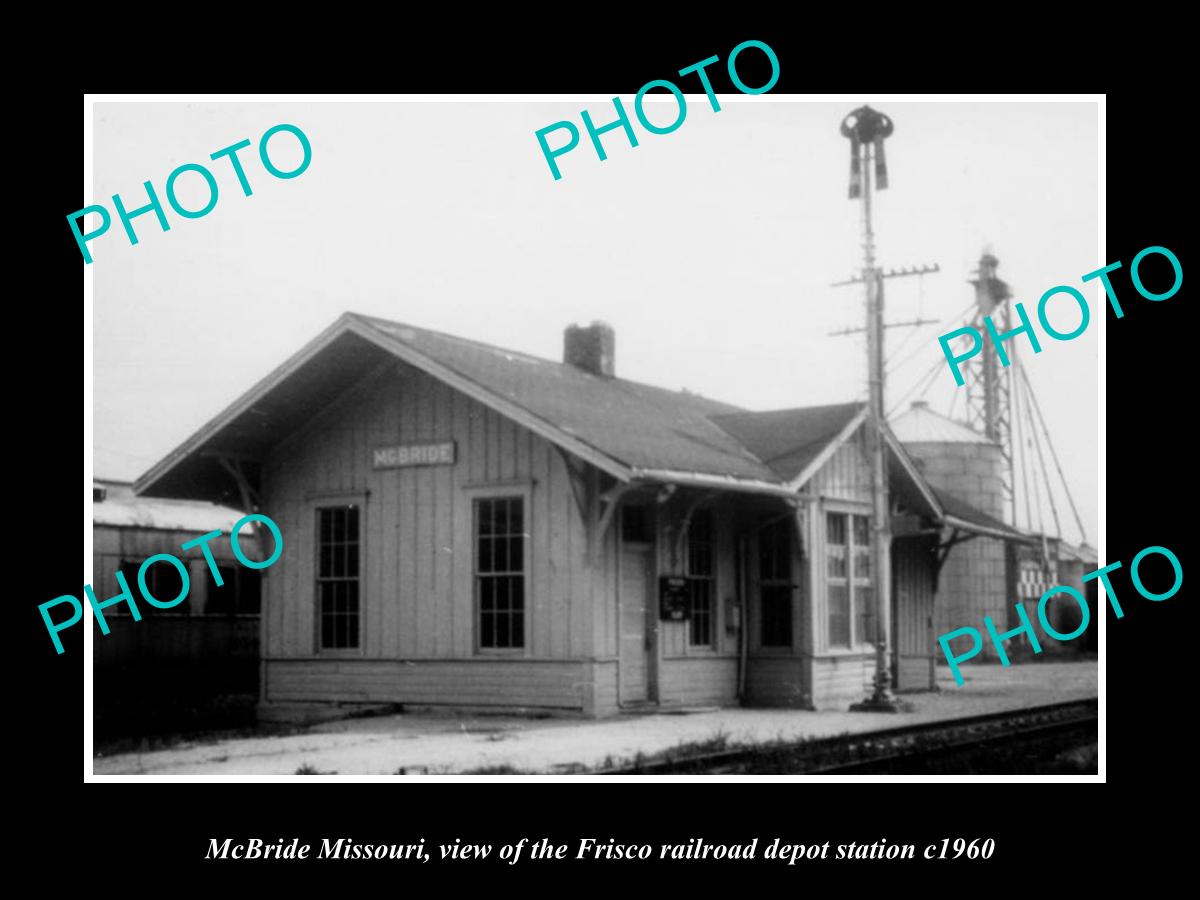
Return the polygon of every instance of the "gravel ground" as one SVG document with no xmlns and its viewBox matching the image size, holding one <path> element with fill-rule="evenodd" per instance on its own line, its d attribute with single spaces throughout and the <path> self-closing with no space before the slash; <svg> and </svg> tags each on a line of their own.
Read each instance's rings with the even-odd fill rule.
<svg viewBox="0 0 1200 900">
<path fill-rule="evenodd" d="M 526 772 L 549 773 L 572 764 L 595 766 L 636 755 L 657 753 L 683 743 L 702 742 L 723 734 L 732 742 L 761 742 L 775 739 L 828 736 L 1097 696 L 1097 663 L 1093 661 L 1032 663 L 1005 668 L 981 663 L 964 670 L 966 685 L 957 688 L 945 669 L 939 668 L 940 692 L 904 695 L 915 710 L 897 715 L 760 709 L 729 709 L 689 713 L 628 715 L 605 720 L 531 719 L 508 716 L 395 715 L 330 722 L 290 736 L 236 738 L 209 743 L 184 743 L 168 749 L 94 758 L 95 775 L 292 775 L 301 767 L 345 775 L 390 775 L 401 769 L 435 774 L 504 766 Z"/>
</svg>

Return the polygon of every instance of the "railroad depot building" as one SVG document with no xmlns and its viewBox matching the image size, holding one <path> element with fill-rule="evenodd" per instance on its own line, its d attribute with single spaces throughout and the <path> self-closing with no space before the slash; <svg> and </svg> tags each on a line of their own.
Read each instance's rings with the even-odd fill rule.
<svg viewBox="0 0 1200 900">
<path fill-rule="evenodd" d="M 281 527 L 283 555 L 263 576 L 260 708 L 265 715 L 310 703 L 383 703 L 560 711 L 601 717 L 624 708 L 738 704 L 830 708 L 862 699 L 873 678 L 876 574 L 870 571 L 870 490 L 862 403 L 758 413 L 614 377 L 614 332 L 601 323 L 567 329 L 562 363 L 349 312 L 147 472 L 135 486 L 139 494 L 220 502 L 266 513 Z M 889 434 L 893 600 L 890 617 L 893 675 L 900 689 L 929 690 L 935 685 L 934 597 L 949 535 L 1021 539 L 1009 526 L 946 490 L 932 488 L 900 443 Z"/>
</svg>

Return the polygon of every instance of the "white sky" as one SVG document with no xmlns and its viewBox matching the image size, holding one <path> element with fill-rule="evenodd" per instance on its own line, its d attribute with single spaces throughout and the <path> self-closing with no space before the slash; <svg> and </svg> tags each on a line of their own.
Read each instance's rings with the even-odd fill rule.
<svg viewBox="0 0 1200 900">
<path fill-rule="evenodd" d="M 863 338 L 829 336 L 828 331 L 863 324 L 862 289 L 828 286 L 855 273 L 861 262 L 859 205 L 847 199 L 849 149 L 837 127 L 855 103 L 803 103 L 722 96 L 718 114 L 700 94 L 689 98 L 687 120 L 672 135 L 649 135 L 634 121 L 640 144 L 631 149 L 620 129 L 603 136 L 609 159 L 599 162 L 584 131 L 578 148 L 558 159 L 564 178 L 554 181 L 533 135 L 538 128 L 591 111 L 597 125 L 611 120 L 612 103 L 102 103 L 95 105 L 95 203 L 119 193 L 130 210 L 146 203 L 143 181 L 153 181 L 173 228 L 163 234 L 151 213 L 133 220 L 141 242 L 131 247 L 115 217 L 108 234 L 93 242 L 95 317 L 95 467 L 97 477 L 134 478 L 342 314 L 351 309 L 558 359 L 565 325 L 600 318 L 615 326 L 617 374 L 761 410 L 838 402 L 866 396 Z M 876 196 L 878 262 L 886 268 L 937 262 L 942 273 L 887 282 L 888 321 L 950 318 L 973 300 L 968 278 L 985 244 L 1000 258 L 1000 273 L 1035 320 L 1037 299 L 1054 284 L 1075 285 L 1092 301 L 1092 323 L 1080 339 L 1059 343 L 1043 335 L 1041 355 L 1019 345 L 1093 545 L 1097 538 L 1097 327 L 1103 315 L 1097 287 L 1081 285 L 1080 276 L 1109 261 L 1097 257 L 1097 118 L 1094 104 L 878 103 L 897 125 L 886 145 L 891 187 Z M 889 408 L 942 356 L 935 337 L 951 328 L 889 329 Z M 207 164 L 221 187 L 216 208 L 202 219 L 185 220 L 166 207 L 165 176 L 186 161 Z M 310 169 L 291 181 L 270 177 L 257 158 L 258 137 L 281 121 L 300 126 L 313 145 Z M 208 155 L 246 137 L 253 145 L 241 154 L 254 196 L 244 197 L 227 161 L 211 162 Z M 926 399 L 945 413 L 956 388 L 945 363 Z M 271 141 L 272 159 L 283 169 L 300 160 L 294 139 L 281 134 Z M 197 209 L 208 195 L 194 172 L 178 181 L 181 202 Z M 1069 332 L 1078 316 L 1062 298 L 1051 323 Z M 1066 538 L 1079 539 L 1060 491 L 1057 498 Z M 652 122 L 667 123 L 675 108 L 647 104 Z"/>
</svg>

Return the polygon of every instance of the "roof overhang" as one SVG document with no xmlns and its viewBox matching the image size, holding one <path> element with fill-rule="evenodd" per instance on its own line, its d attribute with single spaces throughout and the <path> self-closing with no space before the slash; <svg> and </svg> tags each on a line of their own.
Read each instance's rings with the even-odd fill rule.
<svg viewBox="0 0 1200 900">
<path fill-rule="evenodd" d="M 891 459 L 903 479 L 909 483 L 912 489 L 910 499 L 916 501 L 915 505 L 925 507 L 919 511 L 930 517 L 941 520 L 944 516 L 944 511 L 935 494 L 903 446 L 891 431 L 890 427 L 884 422 L 883 433 L 885 443 L 892 453 Z"/>
<path fill-rule="evenodd" d="M 891 452 L 888 478 L 890 485 L 899 481 L 908 485 L 907 496 L 923 515 L 939 521 L 943 515 L 943 510 L 935 495 L 903 447 L 885 424 L 883 430 L 885 444 Z M 814 458 L 797 477 L 786 485 L 791 491 L 798 492 L 867 421 L 868 410 L 865 405 Z"/>
<path fill-rule="evenodd" d="M 299 427 L 317 409 L 326 407 L 386 362 L 398 360 L 423 371 L 489 407 L 625 483 L 634 477 L 630 467 L 415 349 L 369 326 L 352 313 L 346 313 L 149 469 L 134 483 L 134 493 L 158 496 L 221 500 L 237 496 L 236 486 L 220 462 L 223 457 L 251 465 L 262 462 L 270 448 Z"/>
<path fill-rule="evenodd" d="M 977 535 L 991 537 L 1016 543 L 1034 544 L 1039 543 L 1037 539 L 1015 531 L 1003 530 L 992 527 L 950 514 L 946 514 L 942 518 L 943 524 L 951 528 Z"/>
<path fill-rule="evenodd" d="M 707 488 L 715 490 L 727 490 L 733 492 L 761 494 L 783 497 L 796 498 L 798 494 L 788 485 L 721 475 L 663 469 L 635 468 L 633 472 L 634 479 L 656 482 Z"/>
</svg>

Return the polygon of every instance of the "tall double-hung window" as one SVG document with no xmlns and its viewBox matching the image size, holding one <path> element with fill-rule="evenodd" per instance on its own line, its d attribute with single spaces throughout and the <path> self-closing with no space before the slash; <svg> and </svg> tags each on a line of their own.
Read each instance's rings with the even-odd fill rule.
<svg viewBox="0 0 1200 900">
<path fill-rule="evenodd" d="M 316 563 L 316 579 L 318 602 L 319 647 L 323 650 L 352 650 L 360 647 L 360 509 L 359 505 L 345 504 L 317 508 L 318 557 Z"/>
<path fill-rule="evenodd" d="M 714 536 L 712 511 L 706 509 L 694 511 L 689 524 L 687 546 L 687 574 L 689 578 L 689 645 L 695 647 L 711 647 L 714 643 Z"/>
<path fill-rule="evenodd" d="M 825 542 L 826 564 L 827 642 L 830 647 L 849 647 L 874 640 L 874 591 L 871 569 L 870 520 L 867 515 L 829 511 L 826 515 L 826 538 Z"/>
<path fill-rule="evenodd" d="M 475 498 L 474 504 L 475 564 L 475 592 L 478 621 L 477 641 L 480 650 L 498 650 L 519 649 L 525 647 L 525 563 L 526 543 L 524 497 L 519 495 Z"/>
</svg>

